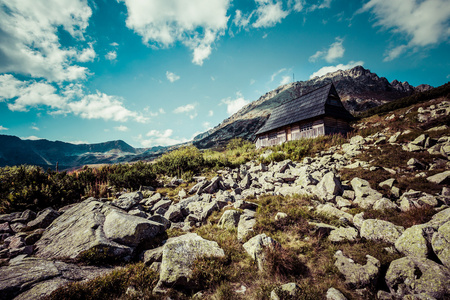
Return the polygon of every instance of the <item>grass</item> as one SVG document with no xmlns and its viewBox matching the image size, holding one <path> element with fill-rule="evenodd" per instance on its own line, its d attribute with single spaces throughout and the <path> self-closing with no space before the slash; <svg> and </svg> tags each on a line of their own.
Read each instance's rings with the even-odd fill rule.
<svg viewBox="0 0 450 300">
<path fill-rule="evenodd" d="M 160 299 L 152 295 L 152 291 L 156 284 L 159 278 L 158 274 L 153 271 L 142 263 L 128 265 L 126 268 L 120 268 L 113 271 L 106 275 L 88 281 L 71 283 L 56 290 L 43 299 L 50 300 L 91 300 L 127 299 Z M 137 291 L 135 297 L 129 297 L 125 295 L 129 287 Z"/>
</svg>

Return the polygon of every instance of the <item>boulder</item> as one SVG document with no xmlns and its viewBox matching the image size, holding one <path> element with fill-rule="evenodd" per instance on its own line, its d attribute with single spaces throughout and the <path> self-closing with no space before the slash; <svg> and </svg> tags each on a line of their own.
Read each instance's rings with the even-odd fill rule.
<svg viewBox="0 0 450 300">
<path fill-rule="evenodd" d="M 162 199 L 155 203 L 151 209 L 152 214 L 153 213 L 156 213 L 159 209 L 161 215 L 164 215 L 169 207 L 171 206 L 172 202 L 172 200 L 162 198 L 164 199 Z"/>
<path fill-rule="evenodd" d="M 217 177 L 212 178 L 210 183 L 208 186 L 204 187 L 203 192 L 204 193 L 212 194 L 216 192 L 219 188 L 220 180 L 221 182 L 221 177 L 215 176 Z"/>
<path fill-rule="evenodd" d="M 396 240 L 395 245 L 396 249 L 401 253 L 407 256 L 411 256 L 427 258 L 430 252 L 431 245 L 430 244 L 426 237 L 429 235 L 430 230 L 431 232 L 431 236 L 433 235 L 434 229 L 424 224 L 420 225 L 415 225 L 411 227 L 406 229 L 400 237 Z"/>
<path fill-rule="evenodd" d="M 320 181 L 315 187 L 313 190 L 314 192 L 320 199 L 327 200 L 333 196 L 340 195 L 342 194 L 343 190 L 340 180 L 337 178 L 333 172 L 329 172 L 324 175 Z"/>
<path fill-rule="evenodd" d="M 47 228 L 39 241 L 35 244 L 36 248 L 36 256 L 44 258 L 79 258 L 88 251 L 94 251 L 98 250 L 104 252 L 108 255 L 113 256 L 119 259 L 128 259 L 138 241 L 151 238 L 163 229 L 162 225 L 145 219 L 129 215 L 119 209 L 91 198 L 82 202 L 71 208 L 59 217 Z M 116 241 L 127 243 L 127 245 L 122 244 Z"/>
<path fill-rule="evenodd" d="M 177 205 L 171 205 L 168 209 L 164 215 L 164 217 L 172 222 L 182 221 L 183 215 L 180 209 Z"/>
<path fill-rule="evenodd" d="M 11 223 L 19 222 L 23 223 L 27 223 L 35 218 L 36 218 L 37 214 L 34 212 L 28 209 L 21 213 L 19 217 L 12 220 Z"/>
<path fill-rule="evenodd" d="M 424 258 L 408 256 L 394 261 L 392 261 L 387 271 L 385 279 L 391 293 L 398 298 L 401 299 L 408 295 L 424 294 L 429 297 L 433 297 L 437 299 L 449 299 L 446 297 L 450 297 L 450 284 L 449 286 L 450 271 L 446 268 L 428 259 Z"/>
<path fill-rule="evenodd" d="M 382 199 L 383 195 L 377 191 L 371 188 L 369 182 L 365 180 L 355 177 L 350 182 L 352 186 L 355 193 L 355 198 L 354 203 L 365 209 L 372 208 L 376 201 Z"/>
<path fill-rule="evenodd" d="M 239 241 L 243 241 L 249 233 L 253 231 L 253 226 L 254 226 L 256 222 L 255 217 L 247 214 L 242 214 L 239 221 L 238 225 L 238 229 L 237 236 Z"/>
<path fill-rule="evenodd" d="M 218 223 L 219 228 L 231 229 L 235 228 L 238 226 L 240 219 L 241 214 L 239 211 L 235 210 L 226 210 L 222 215 Z"/>
<path fill-rule="evenodd" d="M 26 227 L 23 228 L 22 231 L 29 231 L 34 230 L 40 228 L 45 228 L 51 224 L 60 214 L 55 210 L 51 208 L 47 208 L 38 213 L 35 219 L 27 223 Z"/>
<path fill-rule="evenodd" d="M 344 218 L 351 222 L 353 222 L 353 216 L 350 214 L 340 210 L 336 208 L 330 204 L 321 205 L 323 204 L 321 204 L 316 207 L 318 213 L 321 214 L 328 216 L 340 218 Z"/>
<path fill-rule="evenodd" d="M 301 294 L 302 291 L 300 287 L 295 283 L 288 283 L 280 286 L 271 291 L 270 300 L 294 299 L 296 299 L 300 297 L 302 293 Z"/>
<path fill-rule="evenodd" d="M 373 208 L 375 210 L 383 211 L 388 209 L 395 210 L 399 209 L 399 208 L 395 203 L 390 200 L 386 198 L 381 198 L 374 203 Z"/>
<path fill-rule="evenodd" d="M 400 198 L 400 209 L 403 211 L 407 211 L 414 208 L 420 208 L 426 205 L 433 206 L 431 207 L 437 206 L 438 202 L 436 198 L 436 197 L 426 193 L 410 189 L 409 191 L 404 193 Z"/>
<path fill-rule="evenodd" d="M 189 233 L 168 241 L 163 247 L 163 251 L 161 265 L 160 279 L 154 292 L 164 291 L 164 288 L 181 287 L 191 289 L 193 288 L 191 279 L 193 263 L 194 263 L 196 259 L 203 257 L 225 257 L 224 251 L 220 248 L 216 242 L 203 239 L 195 233 Z"/>
<path fill-rule="evenodd" d="M 332 287 L 328 289 L 326 295 L 326 300 L 347 300 L 347 298 L 338 290 Z"/>
<path fill-rule="evenodd" d="M 201 201 L 197 201 L 199 202 L 193 202 L 189 203 L 186 209 L 186 210 L 189 214 L 193 214 L 197 216 L 200 221 L 204 221 L 215 211 L 221 210 L 217 202 L 215 201 L 209 203 Z"/>
<path fill-rule="evenodd" d="M 392 178 L 388 179 L 380 183 L 379 184 L 380 187 L 384 187 L 391 188 L 393 187 L 394 183 L 396 183 L 396 179 Z"/>
<path fill-rule="evenodd" d="M 106 215 L 103 227 L 104 232 L 106 237 L 111 240 L 124 245 L 135 247 L 144 241 L 155 237 L 164 230 L 163 225 L 143 218 L 130 215 L 117 210 L 112 210 Z"/>
<path fill-rule="evenodd" d="M 250 239 L 245 243 L 244 242 L 243 247 L 250 256 L 257 262 L 258 268 L 261 272 L 264 268 L 265 258 L 265 248 L 270 247 L 275 247 L 279 245 L 275 240 L 263 233 L 256 236 Z"/>
<path fill-rule="evenodd" d="M 134 206 L 138 204 L 143 198 L 143 194 L 139 191 L 137 192 L 127 193 L 122 195 L 118 198 L 113 200 L 111 204 L 115 206 L 128 211 L 129 210 Z"/>
<path fill-rule="evenodd" d="M 366 219 L 362 224 L 360 231 L 360 236 L 367 239 L 377 241 L 383 241 L 388 243 L 395 244 L 396 240 L 401 236 L 404 231 L 404 227 L 395 225 L 387 221 L 375 219 Z"/>
<path fill-rule="evenodd" d="M 354 228 L 350 227 L 344 228 L 346 227 L 341 227 L 331 231 L 328 237 L 328 239 L 332 242 L 355 241 L 358 236 L 358 231 Z"/>
<path fill-rule="evenodd" d="M 380 261 L 370 255 L 366 255 L 367 259 L 367 263 L 365 265 L 361 265 L 356 263 L 351 259 L 345 256 L 339 249 L 335 254 L 336 261 L 334 265 L 337 267 L 341 274 L 343 274 L 346 280 L 345 282 L 352 288 L 363 288 L 369 286 L 374 286 L 376 283 L 378 278 L 380 265 Z"/>
<path fill-rule="evenodd" d="M 90 279 L 105 273 L 113 269 L 103 269 L 95 267 L 79 266 L 56 261 L 45 260 L 38 258 L 24 258 L 20 259 L 11 260 L 9 265 L 0 268 L 0 298 L 5 299 L 11 299 L 17 297 L 14 299 L 39 299 L 49 294 L 62 285 L 72 281 L 78 281 L 86 279 Z"/>
<path fill-rule="evenodd" d="M 446 267 L 450 269 L 450 221 L 439 227 L 438 232 L 434 233 L 431 241 L 432 249 L 439 259 Z"/>
<path fill-rule="evenodd" d="M 428 181 L 437 184 L 450 184 L 450 170 L 444 172 L 436 174 L 427 178 Z"/>
</svg>

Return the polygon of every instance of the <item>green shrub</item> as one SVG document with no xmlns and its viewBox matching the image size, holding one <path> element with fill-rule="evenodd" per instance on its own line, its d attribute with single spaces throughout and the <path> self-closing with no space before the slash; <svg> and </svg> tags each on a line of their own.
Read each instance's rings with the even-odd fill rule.
<svg viewBox="0 0 450 300">
<path fill-rule="evenodd" d="M 183 147 L 163 155 L 157 160 L 155 164 L 155 168 L 157 173 L 169 176 L 176 176 L 180 179 L 184 173 L 189 172 L 196 174 L 201 172 L 204 168 L 205 161 L 202 154 L 196 147 L 192 146 L 186 146 L 188 147 Z"/>
</svg>

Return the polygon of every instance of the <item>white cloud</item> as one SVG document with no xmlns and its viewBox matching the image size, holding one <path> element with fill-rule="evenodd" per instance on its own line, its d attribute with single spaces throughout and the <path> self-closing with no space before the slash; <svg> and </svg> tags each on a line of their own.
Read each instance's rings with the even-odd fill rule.
<svg viewBox="0 0 450 300">
<path fill-rule="evenodd" d="M 167 71 L 166 72 L 166 76 L 168 80 L 172 83 L 180 79 L 180 76 L 179 76 L 174 73 Z"/>
<path fill-rule="evenodd" d="M 250 101 L 245 99 L 244 98 L 241 92 L 237 92 L 236 94 L 236 98 L 235 99 L 231 99 L 231 97 L 226 98 L 221 100 L 221 103 L 227 105 L 227 114 L 232 115 L 240 110 L 241 108 L 250 103 Z"/>
<path fill-rule="evenodd" d="M 118 131 L 125 132 L 129 130 L 129 128 L 127 126 L 122 125 L 114 127 L 114 129 Z"/>
<path fill-rule="evenodd" d="M 148 120 L 140 114 L 136 112 L 131 111 L 124 107 L 121 98 L 98 92 L 94 94 L 85 94 L 81 85 L 70 84 L 59 94 L 54 86 L 46 82 L 28 81 L 21 81 L 9 74 L 0 75 L 0 101 L 7 103 L 8 108 L 12 111 L 27 111 L 31 108 L 46 107 L 50 113 L 57 114 L 64 114 L 71 113 L 86 119 L 98 119 L 111 120 L 123 122 L 132 119 L 138 122 L 145 122 Z"/>
<path fill-rule="evenodd" d="M 40 129 L 36 126 L 31 126 L 30 128 L 34 130 L 39 131 Z"/>
<path fill-rule="evenodd" d="M 114 47 L 118 47 L 120 45 L 116 42 L 112 42 L 111 44 L 110 42 L 110 46 Z"/>
<path fill-rule="evenodd" d="M 0 125 L 0 131 L 5 131 L 10 129 Z"/>
<path fill-rule="evenodd" d="M 291 82 L 291 77 L 289 76 L 283 76 L 281 82 L 280 80 L 280 85 L 283 85 L 287 84 Z"/>
<path fill-rule="evenodd" d="M 77 145 L 88 144 L 88 143 L 87 141 L 83 141 L 79 140 L 77 141 L 69 141 L 68 143 L 74 144 Z"/>
<path fill-rule="evenodd" d="M 36 136 L 29 136 L 27 137 L 23 137 L 20 139 L 27 140 L 41 140 L 43 139 Z"/>
<path fill-rule="evenodd" d="M 138 139 L 144 147 L 160 146 L 168 146 L 183 143 L 188 141 L 187 139 L 183 138 L 176 137 L 172 137 L 173 133 L 173 129 L 166 129 L 165 131 L 153 130 L 149 131 L 146 135 L 150 139 L 145 139 L 141 136 L 138 137 Z"/>
<path fill-rule="evenodd" d="M 193 51 L 193 63 L 201 65 L 206 58 L 208 58 L 212 50 L 212 45 L 224 32 L 227 27 L 228 18 L 227 11 L 231 0 L 154 0 L 150 1 L 144 0 L 118 0 L 126 3 L 128 14 L 126 22 L 126 26 L 134 31 L 142 37 L 144 43 L 160 47 L 168 47 L 174 44 L 175 42 L 180 41 Z"/>
<path fill-rule="evenodd" d="M 308 8 L 308 11 L 313 11 L 319 9 L 330 8 L 330 7 L 332 0 L 323 0 L 320 4 L 316 4 L 312 5 Z"/>
<path fill-rule="evenodd" d="M 95 59 L 96 55 L 96 53 L 94 49 L 93 48 L 92 44 L 89 44 L 89 47 L 82 50 L 82 51 L 78 57 L 77 60 L 80 62 L 87 62 L 92 61 Z"/>
<path fill-rule="evenodd" d="M 166 113 L 164 109 L 163 108 L 159 108 L 159 113 L 161 114 L 165 114 Z"/>
<path fill-rule="evenodd" d="M 273 82 L 276 77 L 287 70 L 286 68 L 282 68 L 271 75 L 271 79 L 270 82 Z"/>
<path fill-rule="evenodd" d="M 252 79 L 250 81 L 250 85 L 254 85 L 252 84 L 256 83 L 256 80 Z"/>
<path fill-rule="evenodd" d="M 342 44 L 343 44 L 343 39 L 339 37 L 336 37 L 336 41 L 332 44 L 331 44 L 329 49 L 325 51 L 318 51 L 308 59 L 311 62 L 315 62 L 319 59 L 324 58 L 327 62 L 331 63 L 337 60 L 338 59 L 343 57 L 345 50 L 345 49 Z"/>
<path fill-rule="evenodd" d="M 289 12 L 283 10 L 281 1 L 274 2 L 273 0 L 255 0 L 258 7 L 255 12 L 258 18 L 252 26 L 256 28 L 260 28 L 261 27 L 265 28 L 274 26 L 287 16 Z"/>
<path fill-rule="evenodd" d="M 214 111 L 213 110 L 209 110 L 208 115 L 210 117 L 212 117 L 214 115 Z"/>
<path fill-rule="evenodd" d="M 186 113 L 194 110 L 197 104 L 195 103 L 193 104 L 188 104 L 184 106 L 177 107 L 173 112 L 177 114 L 182 113 Z"/>
<path fill-rule="evenodd" d="M 117 52 L 115 51 L 111 51 L 109 52 L 105 55 L 105 57 L 106 59 L 112 61 L 116 60 L 117 56 Z"/>
<path fill-rule="evenodd" d="M 247 28 L 250 22 L 251 17 L 253 16 L 253 12 L 245 16 L 243 14 L 241 10 L 236 10 L 235 12 L 235 16 L 233 20 L 234 25 L 241 28 Z"/>
<path fill-rule="evenodd" d="M 450 6 L 448 0 L 392 0 L 388 1 L 376 0 L 369 0 L 357 13 L 370 11 L 375 14 L 377 21 L 374 26 L 380 26 L 387 30 L 392 30 L 392 32 L 403 34 L 409 41 L 406 45 L 396 46 L 386 54 L 385 61 L 389 61 L 396 58 L 408 48 L 423 47 L 438 44 L 447 41 L 450 36 L 449 22 L 450 18 Z"/>
<path fill-rule="evenodd" d="M 48 0 L 44 1 L 30 0 L 11 1 L 7 0 L 0 0 L 0 29 L 0 54 L 3 58 L 0 62 L 0 73 L 11 72 L 38 78 L 45 78 L 50 81 L 69 81 L 86 78 L 87 68 L 72 64 L 76 61 L 85 62 L 93 59 L 95 54 L 91 44 L 85 44 L 83 35 L 92 12 L 86 1 L 80 0 Z M 70 34 L 78 44 L 81 44 L 81 50 L 77 47 L 62 47 L 59 41 L 58 32 L 61 28 Z M 83 48 L 83 44 L 88 47 Z"/>
<path fill-rule="evenodd" d="M 289 3 L 291 4 L 293 10 L 297 12 L 299 12 L 303 10 L 304 5 L 302 0 L 295 0 Z"/>
<path fill-rule="evenodd" d="M 345 65 L 343 64 L 339 64 L 335 66 L 329 66 L 323 67 L 316 72 L 315 72 L 310 76 L 310 80 L 311 79 L 315 77 L 319 77 L 324 75 L 328 73 L 334 72 L 340 70 L 345 70 L 350 69 L 356 66 L 361 65 L 361 66 L 365 63 L 362 61 L 350 61 L 349 63 Z"/>
</svg>

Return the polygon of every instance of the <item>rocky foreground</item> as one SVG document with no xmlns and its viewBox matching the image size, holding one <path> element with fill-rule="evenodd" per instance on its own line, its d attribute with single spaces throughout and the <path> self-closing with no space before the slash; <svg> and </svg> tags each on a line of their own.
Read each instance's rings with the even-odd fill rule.
<svg viewBox="0 0 450 300">
<path fill-rule="evenodd" d="M 185 183 L 181 179 L 173 178 L 165 188 L 179 190 L 178 196 L 170 198 L 155 191 L 148 190 L 123 194 L 113 200 L 91 198 L 57 211 L 49 208 L 37 213 L 28 210 L 0 216 L 0 256 L 4 265 L 0 268 L 0 294 L 2 299 L 37 299 L 50 294 L 56 289 L 70 282 L 86 280 L 113 271 L 113 267 L 88 266 L 76 263 L 90 257 L 99 257 L 125 263 L 136 259 L 143 261 L 159 274 L 159 281 L 152 293 L 163 298 L 168 289 L 189 290 L 201 290 L 195 295 L 200 298 L 202 287 L 194 287 L 191 278 L 194 261 L 201 257 L 225 257 L 225 252 L 216 241 L 205 239 L 192 231 L 205 225 L 212 214 L 220 214 L 218 227 L 235 233 L 242 244 L 242 248 L 255 263 L 260 272 L 264 272 L 267 249 L 285 246 L 267 233 L 256 234 L 254 230 L 260 205 L 257 199 L 263 195 L 307 195 L 309 200 L 308 210 L 312 213 L 336 221 L 328 223 L 310 220 L 308 227 L 338 247 L 343 242 L 363 240 L 389 244 L 383 251 L 398 254 L 400 258 L 392 261 L 384 272 L 379 260 L 368 254 L 366 264 L 356 262 L 340 249 L 334 253 L 334 264 L 348 288 L 361 298 L 370 298 L 370 291 L 380 282 L 385 282 L 385 288 L 374 292 L 378 299 L 448 299 L 450 295 L 450 135 L 432 138 L 425 133 L 410 141 L 400 141 L 409 132 L 391 132 L 387 130 L 367 136 L 354 136 L 346 143 L 298 162 L 288 160 L 267 164 L 250 162 L 235 169 L 218 171 L 216 176 L 210 179 L 199 177 L 196 184 L 187 189 L 179 187 Z M 392 168 L 375 165 L 369 160 L 362 160 L 361 154 L 388 146 L 401 148 L 406 153 L 422 153 L 432 158 L 431 163 L 412 158 L 403 166 Z M 425 207 L 433 208 L 434 214 L 429 221 L 406 228 L 385 220 L 365 216 L 365 211 L 404 212 Z M 427 193 L 418 189 L 400 190 L 397 179 L 400 175 L 422 178 L 440 188 L 440 193 Z M 366 179 L 355 176 L 348 180 L 343 180 L 341 174 L 352 174 L 352 169 L 368 172 L 387 172 L 393 176 L 373 187 Z M 300 288 L 292 281 L 274 289 L 270 299 L 299 299 Z M 422 108 L 418 113 L 430 119 L 432 114 L 449 114 L 448 101 L 438 107 Z M 339 289 L 330 285 L 324 299 L 347 299 Z M 286 212 L 274 212 L 275 221 L 290 218 Z M 186 234 L 163 238 L 168 229 Z M 447 127 L 436 127 L 428 131 L 446 132 Z M 245 289 L 239 292 L 245 297 Z"/>
</svg>

